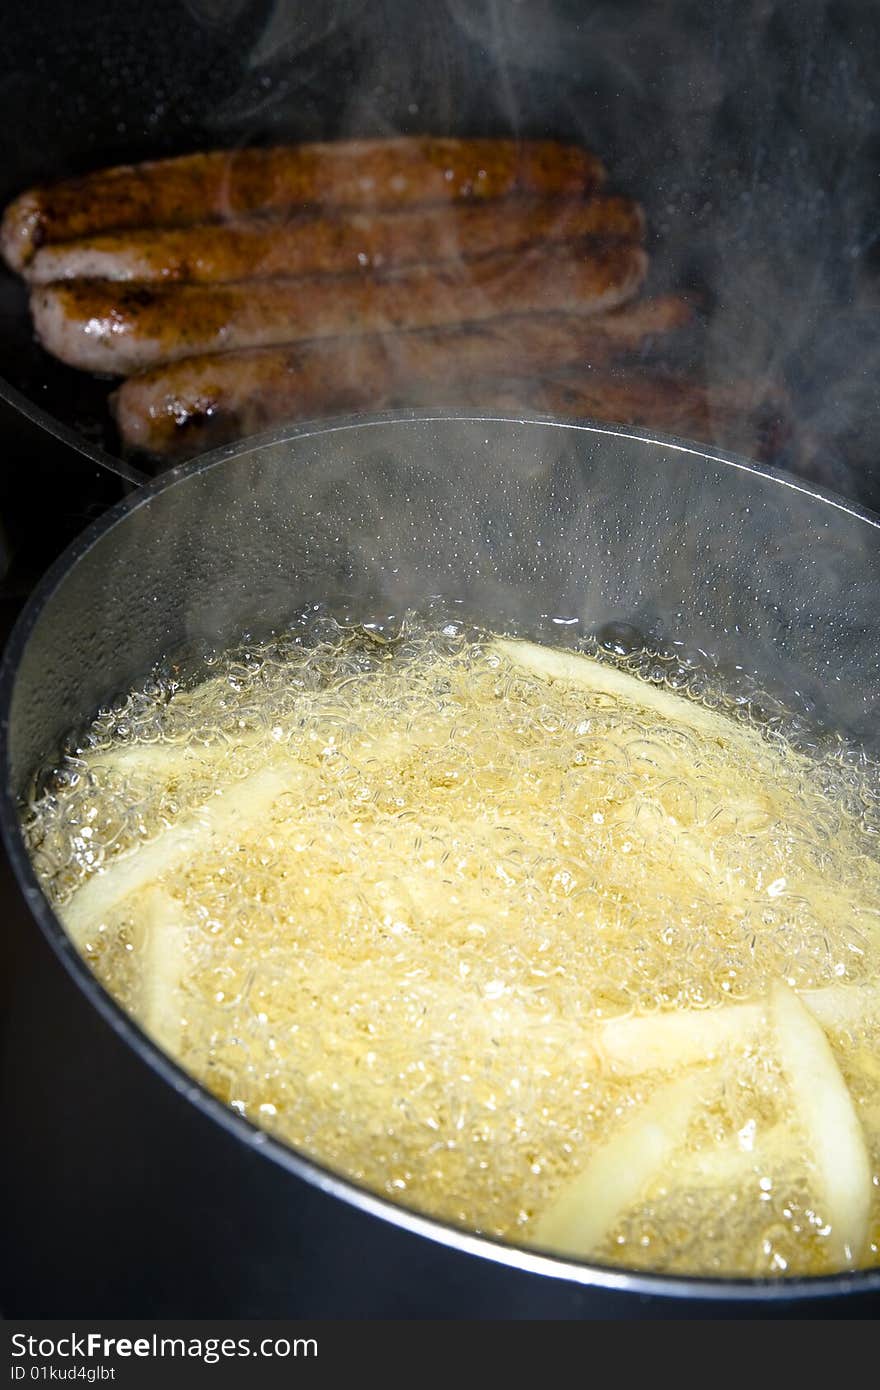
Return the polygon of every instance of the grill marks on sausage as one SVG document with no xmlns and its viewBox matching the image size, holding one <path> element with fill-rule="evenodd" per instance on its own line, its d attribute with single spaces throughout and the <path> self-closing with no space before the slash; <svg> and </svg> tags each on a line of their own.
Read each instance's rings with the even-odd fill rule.
<svg viewBox="0 0 880 1390">
<path fill-rule="evenodd" d="M 0 229 L 0 248 L 9 266 L 21 272 L 39 248 L 103 232 L 142 227 L 180 227 L 254 213 L 308 208 L 371 208 L 492 199 L 518 194 L 582 197 L 601 188 L 606 174 L 599 160 L 588 150 L 551 141 L 401 137 L 394 139 L 358 140 L 203 153 L 112 168 L 26 192 L 7 207 Z"/>
<path fill-rule="evenodd" d="M 104 373 L 124 375 L 149 366 L 200 354 L 346 334 L 378 333 L 484 320 L 515 313 L 543 313 L 566 310 L 585 316 L 609 310 L 630 299 L 642 285 L 648 266 L 643 248 L 629 243 L 580 242 L 549 248 L 545 246 L 437 266 L 415 266 L 389 275 L 366 278 L 326 276 L 206 286 L 191 285 L 133 286 L 111 282 L 73 281 L 34 288 L 31 304 L 35 327 L 44 347 L 69 365 Z"/>
<path fill-rule="evenodd" d="M 33 285 L 83 277 L 122 281 L 210 283 L 339 272 L 369 273 L 415 264 L 431 264 L 515 250 L 537 243 L 557 243 L 592 237 L 641 241 L 645 230 L 641 206 L 624 196 L 603 195 L 584 200 L 560 198 L 510 198 L 500 208 L 494 203 L 453 205 L 438 216 L 436 208 L 307 215 L 285 220 L 262 216 L 215 225 L 205 224 L 179 229 L 143 229 L 107 234 L 38 250 L 26 274 Z"/>
<path fill-rule="evenodd" d="M 570 366 L 583 374 L 627 356 L 645 353 L 658 338 L 672 335 L 693 323 L 692 311 L 680 297 L 640 300 L 607 314 L 585 317 L 570 314 L 520 315 L 479 323 L 400 333 L 334 338 L 198 357 L 156 368 L 128 379 L 117 391 L 112 403 L 122 439 L 128 447 L 159 456 L 181 457 L 290 420 L 399 404 L 491 404 L 491 393 L 512 392 L 510 377 L 531 378 Z"/>
</svg>

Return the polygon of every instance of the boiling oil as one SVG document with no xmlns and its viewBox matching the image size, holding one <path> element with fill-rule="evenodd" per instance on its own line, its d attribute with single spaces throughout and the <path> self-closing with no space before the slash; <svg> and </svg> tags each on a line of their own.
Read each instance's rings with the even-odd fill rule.
<svg viewBox="0 0 880 1390">
<path fill-rule="evenodd" d="M 394 1200 L 491 1235 L 528 1244 L 543 1213 L 600 1151 L 677 1077 L 694 1071 L 706 1084 L 669 1158 L 609 1220 L 589 1258 L 675 1272 L 776 1274 L 837 1268 L 822 1191 L 769 1029 L 752 1027 L 695 1060 L 650 1053 L 636 1066 L 624 1066 L 608 1041 L 625 1025 L 762 1005 L 774 981 L 801 995 L 863 1001 L 825 1028 L 870 1152 L 873 1194 L 869 1233 L 852 1263 L 880 1262 L 880 1095 L 877 1041 L 880 1026 L 880 789 L 876 769 L 839 739 L 805 740 L 749 699 L 725 697 L 686 663 L 658 663 L 639 651 L 614 666 L 679 699 L 663 709 L 543 675 L 511 659 L 491 635 L 458 622 L 407 617 L 393 633 L 316 613 L 275 641 L 212 657 L 201 681 L 185 682 L 169 667 L 100 712 L 33 796 L 25 814 L 28 839 L 41 881 L 92 968 L 125 1008 L 224 1103 L 321 1163 Z"/>
</svg>

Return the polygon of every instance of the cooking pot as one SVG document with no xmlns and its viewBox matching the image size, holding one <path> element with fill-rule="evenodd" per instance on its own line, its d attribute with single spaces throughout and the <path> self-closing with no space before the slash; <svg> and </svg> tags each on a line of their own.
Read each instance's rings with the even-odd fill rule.
<svg viewBox="0 0 880 1390">
<path fill-rule="evenodd" d="M 486 1239 L 389 1203 L 271 1138 L 215 1099 L 158 1049 L 102 988 L 75 951 L 36 880 L 22 839 L 18 808 L 36 769 L 54 754 L 65 734 L 172 651 L 198 651 L 274 631 L 306 604 L 344 602 L 367 616 L 396 613 L 441 594 L 486 624 L 534 629 L 550 614 L 587 636 L 609 621 L 632 623 L 655 642 L 678 643 L 729 672 L 738 666 L 795 697 L 804 716 L 878 752 L 876 705 L 880 664 L 880 520 L 853 505 L 745 460 L 640 433 L 542 420 L 408 412 L 285 430 L 218 451 L 141 487 L 89 528 L 49 571 L 20 616 L 0 674 L 0 818 L 22 905 L 42 930 L 26 933 L 24 982 L 11 1017 L 3 1083 L 11 1141 L 5 1145 L 9 1270 L 3 1308 L 10 1315 L 566 1317 L 686 1315 L 861 1315 L 880 1308 L 880 1269 L 813 1279 L 742 1280 L 669 1277 L 573 1261 Z"/>
</svg>

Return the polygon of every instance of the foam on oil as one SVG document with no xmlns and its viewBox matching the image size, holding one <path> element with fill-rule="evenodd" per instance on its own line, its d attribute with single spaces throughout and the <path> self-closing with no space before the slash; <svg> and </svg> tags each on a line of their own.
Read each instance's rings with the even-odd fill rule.
<svg viewBox="0 0 880 1390">
<path fill-rule="evenodd" d="M 220 1098 L 296 1147 L 392 1198 L 497 1236 L 527 1241 L 537 1216 L 594 1153 L 670 1078 L 663 1066 L 624 1076 L 603 1053 L 597 1028 L 610 1019 L 709 1009 L 762 998 L 774 979 L 800 990 L 855 984 L 880 988 L 880 793 L 876 771 L 838 741 L 798 748 L 777 718 L 758 724 L 754 704 L 702 691 L 701 703 L 729 716 L 719 737 L 615 697 L 544 679 L 505 660 L 485 632 L 409 615 L 394 636 L 320 615 L 275 641 L 224 655 L 198 685 L 182 685 L 167 671 L 102 711 L 30 802 L 25 823 L 40 878 L 96 972 L 127 1009 Z M 605 1233 L 597 1258 L 667 1270 L 757 1274 L 830 1269 L 825 1218 L 773 1049 L 750 1037 L 723 1052 L 724 1079 L 695 1117 L 672 1164 Z M 871 1235 L 861 1262 L 878 1261 L 880 1130 L 876 1014 L 851 1020 L 831 1037 L 872 1151 L 875 1193 Z M 660 687 L 687 686 L 688 669 L 647 663 Z M 642 652 L 617 663 L 642 672 L 648 660 Z M 707 1146 L 732 1160 L 700 1165 Z"/>
</svg>

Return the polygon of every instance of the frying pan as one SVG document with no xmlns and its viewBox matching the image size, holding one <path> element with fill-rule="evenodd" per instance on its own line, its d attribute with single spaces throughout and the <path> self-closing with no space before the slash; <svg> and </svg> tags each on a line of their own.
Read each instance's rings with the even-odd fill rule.
<svg viewBox="0 0 880 1390">
<path fill-rule="evenodd" d="M 880 126 L 875 74 L 880 70 L 880 11 L 854 0 L 810 7 L 717 0 L 710 6 L 653 5 L 635 0 L 546 0 L 527 6 L 456 0 L 422 8 L 400 0 L 156 0 L 124 7 L 107 0 L 32 0 L 6 28 L 0 59 L 0 205 L 30 185 L 118 162 L 242 144 L 417 132 L 548 137 L 582 142 L 602 153 L 616 187 L 645 204 L 652 269 L 649 293 L 695 287 L 710 308 L 710 330 L 685 363 L 716 381 L 743 374 L 787 383 L 798 428 L 823 444 L 783 462 L 870 506 L 880 498 L 876 459 L 876 232 L 880 210 L 876 163 Z M 0 392 L 26 412 L 36 408 L 111 456 L 120 451 L 105 403 L 111 384 L 53 362 L 33 340 L 22 285 L 0 269 Z M 44 507 L 44 489 L 30 489 L 33 509 Z"/>
<path fill-rule="evenodd" d="M 20 617 L 0 673 L 0 820 L 21 899 L 63 968 L 49 968 L 44 944 L 15 1014 L 4 1082 L 13 1143 L 6 1148 L 11 1264 L 5 1311 L 33 1315 L 319 1316 L 564 1317 L 688 1315 L 862 1315 L 880 1307 L 880 1271 L 770 1282 L 667 1277 L 578 1263 L 486 1240 L 386 1202 L 270 1138 L 215 1100 L 159 1051 L 103 990 L 76 953 L 36 882 L 23 842 L 17 808 L 33 774 L 68 732 L 167 653 L 267 634 L 307 604 L 344 602 L 366 614 L 398 612 L 440 593 L 486 623 L 536 629 L 544 615 L 564 616 L 585 636 L 607 621 L 627 621 L 658 641 L 680 641 L 797 695 L 810 716 L 878 753 L 877 678 L 880 661 L 880 520 L 855 506 L 745 460 L 634 432 L 537 420 L 403 413 L 286 430 L 208 455 L 135 491 L 83 534 L 48 573 Z"/>
</svg>

